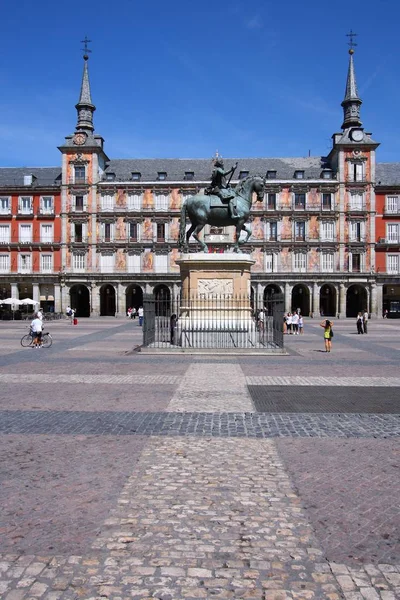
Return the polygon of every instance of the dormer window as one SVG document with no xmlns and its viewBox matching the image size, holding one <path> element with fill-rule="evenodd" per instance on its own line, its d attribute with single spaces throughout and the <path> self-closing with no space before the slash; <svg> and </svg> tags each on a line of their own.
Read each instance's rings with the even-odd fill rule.
<svg viewBox="0 0 400 600">
<path fill-rule="evenodd" d="M 139 172 L 132 172 L 131 177 L 132 181 L 140 181 L 141 177 L 141 173 Z"/>
<path fill-rule="evenodd" d="M 323 169 L 322 174 L 321 174 L 323 179 L 332 179 L 333 175 L 333 173 L 331 169 Z"/>
<path fill-rule="evenodd" d="M 106 175 L 106 180 L 109 181 L 114 181 L 115 179 L 115 173 L 111 172 L 107 172 Z"/>
<path fill-rule="evenodd" d="M 167 179 L 167 173 L 165 172 L 158 172 L 158 174 L 157 178 L 159 181 L 163 181 Z"/>
<path fill-rule="evenodd" d="M 247 177 L 249 175 L 249 171 L 243 171 L 245 170 L 241 171 L 240 171 L 239 175 L 239 179 L 243 179 Z"/>
<path fill-rule="evenodd" d="M 294 174 L 294 178 L 297 179 L 304 179 L 305 174 L 304 170 L 296 170 Z"/>
<path fill-rule="evenodd" d="M 194 178 L 194 172 L 192 171 L 186 171 L 184 177 L 185 180 L 193 180 Z"/>
<path fill-rule="evenodd" d="M 276 179 L 277 177 L 277 171 L 275 170 L 268 170 L 266 175 L 267 179 Z"/>
</svg>

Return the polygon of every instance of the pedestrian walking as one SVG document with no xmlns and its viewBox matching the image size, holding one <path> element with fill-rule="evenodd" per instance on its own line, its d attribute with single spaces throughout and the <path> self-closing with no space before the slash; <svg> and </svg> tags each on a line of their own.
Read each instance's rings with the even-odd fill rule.
<svg viewBox="0 0 400 600">
<path fill-rule="evenodd" d="M 138 310 L 139 326 L 141 326 L 143 325 L 144 311 L 143 307 L 141 305 Z"/>
<path fill-rule="evenodd" d="M 385 309 L 383 313 L 383 318 L 388 318 L 388 309 Z"/>
<path fill-rule="evenodd" d="M 299 321 L 298 324 L 299 334 L 302 335 L 304 331 L 303 332 L 304 324 L 303 317 L 300 313 L 299 317 Z"/>
<path fill-rule="evenodd" d="M 369 315 L 367 311 L 367 309 L 364 310 L 363 319 L 363 330 L 366 335 L 368 332 L 368 323 Z"/>
<path fill-rule="evenodd" d="M 299 315 L 297 312 L 292 315 L 292 321 L 293 335 L 298 335 L 299 333 L 299 329 L 298 325 L 299 321 Z"/>
<path fill-rule="evenodd" d="M 363 324 L 363 316 L 361 312 L 359 312 L 357 316 L 356 323 L 357 328 L 357 332 L 358 334 L 362 334 L 364 333 Z"/>
<path fill-rule="evenodd" d="M 321 321 L 320 326 L 324 328 L 324 333 L 325 351 L 327 352 L 331 352 L 331 346 L 332 342 L 331 342 L 333 335 L 333 324 L 330 320 L 326 319 L 326 320 Z"/>
</svg>

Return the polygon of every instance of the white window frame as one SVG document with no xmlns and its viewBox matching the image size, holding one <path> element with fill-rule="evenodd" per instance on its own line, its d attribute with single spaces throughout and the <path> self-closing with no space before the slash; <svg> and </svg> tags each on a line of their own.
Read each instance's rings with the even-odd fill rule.
<svg viewBox="0 0 400 600">
<path fill-rule="evenodd" d="M 334 252 L 321 252 L 320 259 L 320 269 L 322 273 L 330 273 L 334 272 L 335 257 Z"/>
<path fill-rule="evenodd" d="M 72 212 L 76 212 L 80 213 L 88 211 L 87 210 L 88 203 L 87 202 L 87 195 L 83 194 L 77 194 L 73 196 L 72 195 L 72 199 L 71 208 Z M 83 203 L 82 210 L 77 210 L 76 205 L 76 198 L 78 197 L 82 197 L 83 199 Z"/>
<path fill-rule="evenodd" d="M 103 212 L 112 212 L 114 211 L 115 201 L 115 194 L 106 194 L 102 193 L 100 197 L 100 210 Z"/>
<path fill-rule="evenodd" d="M 364 209 L 365 201 L 365 197 L 363 193 L 361 192 L 350 192 L 349 202 L 349 206 L 350 210 L 360 210 L 360 211 Z"/>
<path fill-rule="evenodd" d="M 158 211 L 167 211 L 169 207 L 169 194 L 166 194 L 161 192 L 157 192 L 154 196 L 155 196 L 155 210 Z"/>
<path fill-rule="evenodd" d="M 31 244 L 32 242 L 32 224 L 30 223 L 20 223 L 19 226 L 19 242 L 22 244 Z M 24 230 L 25 232 L 29 231 L 29 236 L 23 236 L 22 233 Z"/>
<path fill-rule="evenodd" d="M 84 183 L 86 182 L 87 174 L 87 167 L 84 165 L 74 165 L 73 168 L 73 183 Z M 84 174 L 83 178 L 81 177 L 76 178 L 76 170 L 79 169 L 84 169 Z"/>
<path fill-rule="evenodd" d="M 142 207 L 142 194 L 134 193 L 130 193 L 128 194 L 127 203 L 127 207 L 129 211 L 140 211 Z"/>
<path fill-rule="evenodd" d="M 115 270 L 115 254 L 100 254 L 100 272 L 103 273 L 113 273 Z"/>
<path fill-rule="evenodd" d="M 396 254 L 387 254 L 386 257 L 386 270 L 388 274 L 399 274 L 400 272 L 400 253 Z"/>
<path fill-rule="evenodd" d="M 167 273 L 168 271 L 168 255 L 166 254 L 155 254 L 154 257 L 154 271 L 157 273 Z"/>
<path fill-rule="evenodd" d="M 102 222 L 104 223 L 101 223 L 101 241 L 104 242 L 113 242 L 115 239 L 115 223 L 106 222 Z M 105 235 L 106 225 L 110 225 L 110 234 L 109 239 L 106 239 L 106 233 Z"/>
<path fill-rule="evenodd" d="M 365 271 L 365 253 L 361 252 L 349 252 L 348 258 L 349 264 L 349 272 L 360 272 L 360 273 Z M 353 254 L 356 255 L 360 255 L 360 271 L 353 271 Z"/>
<path fill-rule="evenodd" d="M 23 273 L 31 273 L 32 271 L 32 254 L 30 253 L 20 253 L 18 256 L 18 272 Z"/>
<path fill-rule="evenodd" d="M 52 273 L 53 271 L 53 254 L 46 253 L 45 255 L 44 253 L 40 255 L 40 261 L 41 273 Z M 47 261 L 48 265 L 46 266 L 45 264 Z"/>
<path fill-rule="evenodd" d="M 0 223 L 0 243 L 3 244 L 7 244 L 11 243 L 11 224 L 7 223 Z"/>
<path fill-rule="evenodd" d="M 2 253 L 0 255 L 0 273 L 9 273 L 10 271 L 10 254 L 6 254 Z"/>
<path fill-rule="evenodd" d="M 54 214 L 54 196 L 41 196 L 40 199 L 40 213 L 43 214 Z M 46 207 L 45 204 L 49 199 L 50 201 L 50 207 Z"/>
<path fill-rule="evenodd" d="M 278 233 L 279 229 L 278 222 L 277 220 L 274 220 L 270 221 L 266 221 L 265 225 L 265 229 L 264 232 L 266 241 L 278 241 L 279 235 Z M 274 238 L 271 237 L 271 223 L 275 223 L 276 225 L 276 237 Z"/>
<path fill-rule="evenodd" d="M 323 241 L 327 241 L 331 242 L 335 241 L 335 221 L 331 221 L 323 220 L 320 223 L 320 240 Z"/>
<path fill-rule="evenodd" d="M 11 214 L 11 197 L 9 196 L 0 196 L 0 214 L 4 215 Z"/>
<path fill-rule="evenodd" d="M 19 196 L 18 201 L 18 213 L 21 214 L 33 214 L 33 197 L 31 196 Z M 30 206 L 25 206 L 23 205 L 27 204 Z"/>
<path fill-rule="evenodd" d="M 307 253 L 303 252 L 295 252 L 294 251 L 293 256 L 292 268 L 293 272 L 307 273 L 307 264 L 308 260 Z"/>
<path fill-rule="evenodd" d="M 386 242 L 389 243 L 399 243 L 400 235 L 400 224 L 398 223 L 386 223 Z"/>
<path fill-rule="evenodd" d="M 277 265 L 278 257 L 276 253 L 274 252 L 266 252 L 264 256 L 265 256 L 264 267 L 265 265 L 265 272 L 269 273 L 273 273 L 277 272 Z"/>
<path fill-rule="evenodd" d="M 365 223 L 364 221 L 360 221 L 354 220 L 355 221 L 350 221 L 349 228 L 349 241 L 352 242 L 363 242 L 365 239 Z M 358 225 L 360 229 L 360 239 L 357 239 L 357 233 L 356 229 Z"/>
<path fill-rule="evenodd" d="M 41 223 L 40 226 L 40 242 L 43 243 L 53 243 L 54 241 L 54 231 L 53 224 L 51 223 Z M 44 230 L 47 229 L 51 232 L 49 233 L 45 233 Z"/>
<path fill-rule="evenodd" d="M 400 214 L 400 196 L 398 195 L 387 195 L 385 199 L 385 213 L 390 214 Z"/>
<path fill-rule="evenodd" d="M 127 257 L 127 272 L 130 273 L 140 273 L 141 271 L 141 258 L 140 254 L 128 254 Z"/>
<path fill-rule="evenodd" d="M 86 256 L 85 254 L 77 253 L 73 253 L 72 256 L 72 272 L 85 272 L 86 266 Z"/>
</svg>

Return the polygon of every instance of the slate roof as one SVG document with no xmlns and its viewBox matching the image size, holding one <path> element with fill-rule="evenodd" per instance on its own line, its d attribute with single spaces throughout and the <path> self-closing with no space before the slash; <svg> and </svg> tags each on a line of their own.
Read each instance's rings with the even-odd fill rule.
<svg viewBox="0 0 400 600">
<path fill-rule="evenodd" d="M 115 181 L 131 181 L 133 172 L 141 173 L 141 182 L 157 181 L 158 171 L 167 173 L 166 181 L 185 181 L 185 172 L 194 172 L 194 181 L 206 181 L 210 180 L 213 167 L 213 159 L 114 159 L 107 162 L 106 173 L 115 173 Z M 268 171 L 277 171 L 276 178 L 286 180 L 294 179 L 295 170 L 305 170 L 304 179 L 319 179 L 323 168 L 329 166 L 324 157 L 307 157 L 305 158 L 224 158 L 224 165 L 227 170 L 238 161 L 238 165 L 234 178 L 239 176 L 240 171 L 249 171 L 249 174 L 258 174 L 265 176 Z"/>
<path fill-rule="evenodd" d="M 24 167 L 16 168 L 0 167 L 0 187 L 13 186 L 24 186 L 24 175 L 33 175 L 36 177 L 32 186 L 25 186 L 28 188 L 39 186 L 44 186 L 61 185 L 61 167 Z"/>
<path fill-rule="evenodd" d="M 400 162 L 396 163 L 377 163 L 376 168 L 376 185 L 381 186 L 400 186 Z"/>
</svg>

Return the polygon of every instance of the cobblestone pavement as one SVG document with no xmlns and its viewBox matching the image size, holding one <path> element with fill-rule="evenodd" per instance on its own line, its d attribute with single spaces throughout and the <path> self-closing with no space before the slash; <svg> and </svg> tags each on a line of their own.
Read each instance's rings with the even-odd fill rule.
<svg viewBox="0 0 400 600">
<path fill-rule="evenodd" d="M 398 388 L 399 323 L 371 322 L 368 336 L 354 336 L 354 323 L 336 322 L 333 354 L 320 353 L 323 344 L 318 324 L 308 319 L 304 336 L 288 336 L 289 357 L 204 356 L 128 354 L 141 341 L 138 324 L 110 319 L 86 320 L 74 328 L 64 321 L 48 325 L 56 342 L 50 350 L 37 352 L 19 347 L 22 325 L 1 323 L 3 346 L 0 356 L 0 455 L 0 597 L 5 600 L 89 600 L 235 598 L 269 600 L 300 599 L 393 600 L 400 597 L 399 496 L 399 417 L 395 414 L 311 414 L 255 413 L 248 386 L 308 386 L 318 394 L 318 386 L 333 387 L 342 395 L 351 387 L 373 395 L 373 388 Z"/>
</svg>

